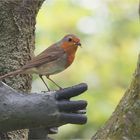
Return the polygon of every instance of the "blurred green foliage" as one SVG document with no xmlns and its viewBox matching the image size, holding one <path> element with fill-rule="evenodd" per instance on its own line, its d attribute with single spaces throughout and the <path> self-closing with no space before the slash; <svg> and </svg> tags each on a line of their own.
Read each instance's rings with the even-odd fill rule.
<svg viewBox="0 0 140 140">
<path fill-rule="evenodd" d="M 134 0 L 63 0 L 46 0 L 39 12 L 37 17 L 36 34 L 36 48 L 35 53 L 37 54 L 44 50 L 48 46 L 60 39 L 67 33 L 71 33 L 75 34 L 80 37 L 83 49 L 79 48 L 75 62 L 68 69 L 61 73 L 51 77 L 58 83 L 63 87 L 65 87 L 77 84 L 81 82 L 86 82 L 89 87 L 88 91 L 75 99 L 83 99 L 88 101 L 88 105 L 87 110 L 88 120 L 87 124 L 82 126 L 74 125 L 66 125 L 60 128 L 59 133 L 56 138 L 61 140 L 70 139 L 89 139 L 99 128 L 103 126 L 105 122 L 109 117 L 112 113 L 119 102 L 130 82 L 134 71 L 136 66 L 137 58 L 139 50 L 140 39 L 139 36 L 140 32 L 139 27 L 140 26 L 138 12 L 138 1 Z M 40 79 L 35 75 L 33 83 L 33 91 L 46 90 L 46 88 Z M 56 88 L 53 84 L 49 82 L 50 88 Z"/>
</svg>

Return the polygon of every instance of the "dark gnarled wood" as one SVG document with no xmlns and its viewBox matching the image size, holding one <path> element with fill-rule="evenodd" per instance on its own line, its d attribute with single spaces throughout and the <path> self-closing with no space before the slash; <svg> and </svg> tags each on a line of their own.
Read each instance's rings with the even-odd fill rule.
<svg viewBox="0 0 140 140">
<path fill-rule="evenodd" d="M 69 123 L 76 124 L 85 124 L 87 120 L 86 116 L 83 114 L 79 113 L 79 111 L 83 110 L 87 107 L 87 102 L 82 100 L 78 101 L 70 101 L 70 98 L 81 94 L 85 91 L 87 90 L 87 85 L 83 83 L 83 84 L 76 85 L 72 87 L 70 87 L 57 91 L 53 91 L 41 93 L 35 93 L 29 94 L 18 92 L 5 84 L 1 82 L 0 83 L 0 131 L 3 132 L 12 131 L 20 129 L 35 128 L 41 128 L 41 129 L 59 126 Z M 61 94 L 62 92 L 63 96 L 62 98 Z"/>
</svg>

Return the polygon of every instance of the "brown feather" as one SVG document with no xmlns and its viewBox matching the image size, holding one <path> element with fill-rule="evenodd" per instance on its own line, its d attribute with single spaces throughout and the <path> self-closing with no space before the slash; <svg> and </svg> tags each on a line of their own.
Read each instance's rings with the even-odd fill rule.
<svg viewBox="0 0 140 140">
<path fill-rule="evenodd" d="M 58 45 L 53 44 L 55 45 L 50 46 L 49 48 L 45 50 L 40 54 L 38 55 L 28 62 L 27 63 L 27 64 L 22 67 L 22 69 L 26 69 L 36 67 L 38 67 L 43 64 L 48 63 L 49 63 L 56 60 L 65 53 L 63 49 L 62 48 L 57 46 Z"/>
<path fill-rule="evenodd" d="M 73 61 L 75 57 L 75 54 L 77 50 L 77 48 L 80 43 L 80 39 L 75 36 L 76 35 L 70 34 L 68 35 L 67 35 L 62 39 L 58 42 L 52 45 L 45 50 L 43 52 L 36 56 L 32 59 L 25 65 L 20 69 L 17 70 L 13 72 L 11 72 L 2 76 L 0 76 L 0 80 L 10 76 L 13 75 L 24 73 L 30 73 L 30 74 L 34 73 L 42 75 L 50 75 L 58 73 L 62 71 L 72 64 Z"/>
<path fill-rule="evenodd" d="M 21 74 L 23 70 L 22 69 L 18 69 L 18 70 L 11 72 L 2 76 L 0 76 L 0 80 L 1 80 L 7 77 L 18 74 Z"/>
</svg>

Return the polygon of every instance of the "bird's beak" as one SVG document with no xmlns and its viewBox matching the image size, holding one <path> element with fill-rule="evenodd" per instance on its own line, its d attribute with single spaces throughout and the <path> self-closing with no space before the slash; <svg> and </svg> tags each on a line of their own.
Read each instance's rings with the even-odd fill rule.
<svg viewBox="0 0 140 140">
<path fill-rule="evenodd" d="M 74 44 L 77 46 L 80 46 L 81 48 L 81 44 L 82 43 L 78 42 Z"/>
</svg>

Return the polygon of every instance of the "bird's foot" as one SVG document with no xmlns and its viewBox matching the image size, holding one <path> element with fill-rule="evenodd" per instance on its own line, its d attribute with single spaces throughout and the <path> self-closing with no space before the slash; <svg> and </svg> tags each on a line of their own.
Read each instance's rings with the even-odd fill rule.
<svg viewBox="0 0 140 140">
<path fill-rule="evenodd" d="M 58 127 L 51 127 L 53 128 L 49 128 L 49 134 L 57 134 L 58 132 Z"/>
<path fill-rule="evenodd" d="M 45 90 L 40 92 L 42 93 L 51 92 L 47 90 L 46 92 Z"/>
<path fill-rule="evenodd" d="M 59 90 L 63 90 L 63 88 L 61 87 L 59 87 Z"/>
</svg>

